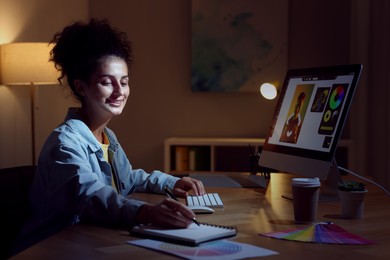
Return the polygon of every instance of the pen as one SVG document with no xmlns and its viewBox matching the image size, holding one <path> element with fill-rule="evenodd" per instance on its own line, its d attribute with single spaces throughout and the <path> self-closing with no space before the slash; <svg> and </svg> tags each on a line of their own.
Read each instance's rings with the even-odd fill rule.
<svg viewBox="0 0 390 260">
<path fill-rule="evenodd" d="M 164 190 L 165 191 L 167 196 L 172 199 L 176 201 L 178 201 L 178 199 L 176 197 L 169 188 L 165 187 Z M 196 224 L 199 226 L 200 226 L 199 222 L 194 218 L 190 219 Z"/>
</svg>

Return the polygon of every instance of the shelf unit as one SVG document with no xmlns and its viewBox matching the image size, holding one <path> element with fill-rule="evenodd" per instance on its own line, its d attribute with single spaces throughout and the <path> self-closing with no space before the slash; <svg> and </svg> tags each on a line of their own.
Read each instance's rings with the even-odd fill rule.
<svg viewBox="0 0 390 260">
<path fill-rule="evenodd" d="M 164 171 L 168 173 L 176 173 L 174 174 L 197 172 L 213 173 L 224 172 L 249 172 L 250 165 L 249 156 L 251 153 L 249 146 L 256 150 L 261 152 L 265 139 L 263 138 L 177 138 L 173 137 L 165 140 L 164 147 Z M 338 165 L 347 167 L 351 161 L 350 155 L 351 144 L 351 140 L 341 140 L 336 151 L 336 158 Z"/>
</svg>

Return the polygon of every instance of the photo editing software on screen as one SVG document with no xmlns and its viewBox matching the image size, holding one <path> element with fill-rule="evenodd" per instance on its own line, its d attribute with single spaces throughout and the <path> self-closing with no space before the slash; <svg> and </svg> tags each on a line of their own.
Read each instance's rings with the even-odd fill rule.
<svg viewBox="0 0 390 260">
<path fill-rule="evenodd" d="M 329 152 L 335 139 L 336 130 L 341 122 L 340 117 L 344 108 L 348 109 L 344 101 L 348 95 L 352 83 L 354 78 L 353 74 L 326 77 L 310 76 L 288 78 L 288 85 L 281 106 L 278 113 L 276 122 L 273 131 L 269 137 L 268 142 L 270 144 L 312 150 L 322 152 Z M 299 137 L 304 136 L 304 138 Z"/>
</svg>

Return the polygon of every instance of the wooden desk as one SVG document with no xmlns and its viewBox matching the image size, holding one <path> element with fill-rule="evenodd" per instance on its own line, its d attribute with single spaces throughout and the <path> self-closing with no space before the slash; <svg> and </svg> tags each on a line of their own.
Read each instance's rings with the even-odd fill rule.
<svg viewBox="0 0 390 260">
<path fill-rule="evenodd" d="M 234 225 L 238 227 L 238 234 L 234 241 L 252 244 L 279 252 L 279 255 L 268 257 L 275 259 L 340 259 L 346 256 L 350 259 L 387 259 L 390 255 L 390 198 L 386 196 L 384 192 L 371 184 L 367 185 L 368 192 L 366 197 L 364 218 L 360 220 L 347 220 L 339 218 L 340 212 L 339 202 L 320 202 L 318 210 L 318 220 L 325 221 L 332 221 L 351 232 L 378 242 L 373 245 L 341 245 L 319 244 L 286 241 L 259 236 L 259 232 L 268 232 L 297 227 L 293 221 L 293 211 L 291 201 L 281 198 L 281 194 L 290 193 L 290 180 L 292 176 L 284 174 L 273 174 L 267 189 L 224 188 L 208 188 L 208 192 L 215 191 L 220 193 L 225 205 L 225 209 L 217 209 L 213 215 L 198 215 L 197 219 L 204 222 L 227 225 Z M 20 253 L 14 259 L 126 259 L 177 259 L 176 257 L 127 244 L 124 241 L 138 238 L 130 237 L 126 231 L 83 225 L 75 225 L 40 243 Z M 134 194 L 132 197 L 154 202 L 161 200 L 163 195 L 149 194 Z"/>
</svg>

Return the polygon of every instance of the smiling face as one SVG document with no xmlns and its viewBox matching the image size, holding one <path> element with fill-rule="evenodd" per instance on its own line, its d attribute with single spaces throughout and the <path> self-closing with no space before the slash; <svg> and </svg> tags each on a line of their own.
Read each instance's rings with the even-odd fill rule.
<svg viewBox="0 0 390 260">
<path fill-rule="evenodd" d="M 78 92 L 83 96 L 83 101 L 82 103 L 83 107 L 87 112 L 89 117 L 92 117 L 104 119 L 109 119 L 113 116 L 121 114 L 124 108 L 130 92 L 129 84 L 128 67 L 124 60 L 115 56 L 107 56 L 100 59 L 98 69 L 93 73 L 88 81 L 78 81 L 76 84 Z"/>
</svg>

